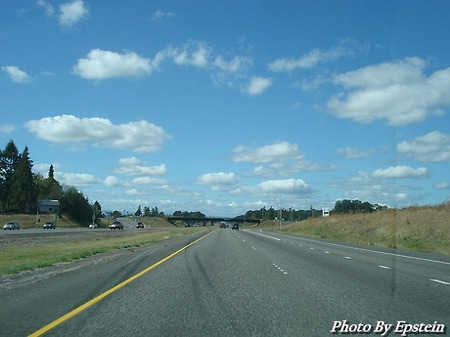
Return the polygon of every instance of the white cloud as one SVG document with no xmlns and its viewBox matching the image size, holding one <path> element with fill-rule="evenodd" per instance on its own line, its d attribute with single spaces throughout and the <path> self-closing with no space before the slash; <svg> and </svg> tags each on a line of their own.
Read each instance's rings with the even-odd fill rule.
<svg viewBox="0 0 450 337">
<path fill-rule="evenodd" d="M 428 176 L 427 168 L 423 167 L 420 167 L 416 169 L 408 166 L 402 165 L 398 165 L 400 166 L 391 167 L 384 169 L 377 169 L 370 175 L 374 178 L 382 178 L 395 179 L 410 178 L 414 179 L 419 178 L 424 178 Z"/>
<path fill-rule="evenodd" d="M 107 186 L 121 186 L 122 184 L 120 180 L 117 177 L 113 176 L 107 176 L 103 182 L 104 185 Z"/>
<path fill-rule="evenodd" d="M 239 162 L 262 163 L 267 163 L 274 162 L 288 158 L 293 158 L 297 159 L 303 157 L 297 145 L 286 142 L 278 142 L 273 144 L 264 146 L 257 148 L 250 148 L 243 145 L 239 146 L 232 150 L 232 157 L 234 161 Z"/>
<path fill-rule="evenodd" d="M 263 192 L 277 194 L 307 194 L 311 192 L 311 188 L 301 179 L 288 179 L 284 180 L 269 180 L 261 182 L 258 186 Z"/>
<path fill-rule="evenodd" d="M 248 95 L 253 96 L 259 95 L 261 94 L 268 88 L 273 84 L 273 80 L 271 78 L 254 76 L 250 78 L 250 81 L 248 85 L 243 88 L 242 88 L 241 92 Z"/>
<path fill-rule="evenodd" d="M 220 189 L 218 188 L 228 187 L 236 184 L 238 180 L 235 174 L 233 173 L 217 172 L 219 173 L 207 173 L 202 175 L 196 179 L 196 183 L 202 185 L 210 186 L 214 189 Z"/>
<path fill-rule="evenodd" d="M 336 75 L 333 80 L 335 84 L 342 85 L 346 91 L 336 95 L 327 102 L 327 107 L 332 114 L 339 118 L 349 119 L 359 123 L 368 123 L 378 120 L 386 120 L 389 125 L 397 126 L 420 122 L 427 118 L 431 114 L 442 114 L 438 107 L 450 104 L 450 68 L 436 71 L 427 78 L 423 73 L 425 62 L 418 58 L 411 57 L 400 61 L 370 66 L 346 73 Z"/>
<path fill-rule="evenodd" d="M 78 59 L 78 63 L 73 69 L 74 73 L 86 79 L 92 79 L 99 80 L 118 77 L 138 77 L 150 74 L 153 70 L 149 59 L 140 56 L 133 52 L 128 52 L 121 54 L 115 52 L 100 50 L 102 49 L 93 49 L 88 54 L 86 58 Z"/>
<path fill-rule="evenodd" d="M 355 55 L 357 51 L 362 48 L 356 45 L 354 41 L 350 40 L 342 40 L 337 46 L 325 51 L 319 49 L 315 49 L 304 55 L 298 58 L 280 58 L 268 64 L 269 70 L 273 72 L 291 72 L 299 68 L 302 69 L 307 69 L 315 66 L 320 63 L 330 62 L 343 57 L 347 57 Z"/>
<path fill-rule="evenodd" d="M 336 149 L 336 153 L 341 156 L 345 158 L 351 159 L 362 158 L 367 158 L 372 154 L 376 152 L 376 149 L 371 149 L 363 151 L 360 150 L 354 147 L 347 147 L 343 148 L 340 148 Z"/>
<path fill-rule="evenodd" d="M 135 157 L 130 157 L 126 158 L 123 158 L 118 161 L 119 167 L 115 171 L 119 173 L 127 175 L 142 176 L 148 176 L 163 175 L 167 173 L 166 167 L 164 164 L 153 166 L 149 166 L 145 163 Z"/>
<path fill-rule="evenodd" d="M 437 184 L 434 186 L 436 189 L 449 189 L 450 191 L 450 183 L 446 182 L 442 182 Z"/>
<path fill-rule="evenodd" d="M 34 133 L 41 139 L 60 144 L 65 143 L 93 143 L 98 146 L 117 148 L 122 149 L 126 148 L 131 149 L 135 152 L 151 153 L 161 150 L 165 140 L 171 138 L 163 129 L 163 128 L 143 120 L 125 124 L 113 125 L 109 119 L 97 117 L 87 118 L 79 118 L 72 115 L 61 115 L 52 117 L 46 117 L 39 120 L 32 120 L 26 123 L 26 126 L 30 132 Z"/>
<path fill-rule="evenodd" d="M 173 17 L 175 14 L 172 12 L 164 12 L 160 10 L 156 10 L 152 15 L 150 19 L 155 22 L 161 22 L 166 19 Z"/>
<path fill-rule="evenodd" d="M 95 183 L 99 183 L 98 179 L 96 179 L 94 175 L 82 173 L 61 173 L 59 174 L 58 175 L 58 179 L 61 184 L 62 184 L 79 187 L 80 186 L 87 186 Z"/>
<path fill-rule="evenodd" d="M 210 60 L 212 52 L 212 48 L 205 43 L 190 40 L 181 48 L 173 50 L 173 59 L 174 63 L 181 66 L 186 65 L 194 66 L 200 68 L 204 68 L 208 67 Z"/>
<path fill-rule="evenodd" d="M 159 179 L 151 177 L 146 176 L 144 177 L 138 177 L 131 180 L 130 184 L 135 185 L 163 185 L 167 184 L 167 181 L 164 179 Z"/>
<path fill-rule="evenodd" d="M 15 126 L 11 124 L 0 124 L 0 133 L 7 134 L 11 133 L 15 130 Z"/>
<path fill-rule="evenodd" d="M 37 0 L 37 6 L 43 8 L 45 11 L 47 16 L 49 17 L 53 15 L 54 13 L 54 9 L 52 5 L 48 2 L 44 0 Z"/>
<path fill-rule="evenodd" d="M 232 60 L 227 61 L 222 55 L 218 55 L 214 60 L 214 65 L 221 70 L 231 73 L 237 72 L 238 71 L 243 68 L 246 68 L 248 64 L 251 64 L 252 62 L 249 58 L 236 56 L 231 59 Z"/>
<path fill-rule="evenodd" d="M 398 152 L 419 161 L 428 162 L 441 162 L 450 161 L 450 134 L 445 134 L 438 131 L 432 131 L 432 132 L 416 138 L 410 141 L 404 141 L 398 144 L 396 148 Z"/>
<path fill-rule="evenodd" d="M 60 13 L 59 18 L 59 22 L 61 26 L 71 27 L 77 23 L 81 20 L 87 17 L 89 13 L 89 10 L 82 0 L 74 0 L 74 1 L 62 4 L 59 7 Z"/>
<path fill-rule="evenodd" d="M 31 82 L 31 78 L 27 73 L 16 66 L 4 66 L 3 65 L 2 70 L 6 72 L 11 80 L 16 83 L 22 84 Z"/>
</svg>

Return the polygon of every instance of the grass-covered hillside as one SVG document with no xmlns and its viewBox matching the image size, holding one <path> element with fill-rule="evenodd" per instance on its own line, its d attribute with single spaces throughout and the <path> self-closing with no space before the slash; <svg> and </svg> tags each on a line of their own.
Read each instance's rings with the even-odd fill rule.
<svg viewBox="0 0 450 337">
<path fill-rule="evenodd" d="M 294 223 L 286 223 L 282 225 L 282 231 L 287 233 L 307 235 L 311 236 L 369 245 L 373 245 L 403 249 L 444 254 L 450 255 L 450 203 L 434 206 L 411 207 L 403 209 L 391 209 L 368 213 L 362 213 L 339 215 L 334 214 L 326 218 L 316 218 Z M 278 223 L 272 228 L 279 230 Z"/>
</svg>

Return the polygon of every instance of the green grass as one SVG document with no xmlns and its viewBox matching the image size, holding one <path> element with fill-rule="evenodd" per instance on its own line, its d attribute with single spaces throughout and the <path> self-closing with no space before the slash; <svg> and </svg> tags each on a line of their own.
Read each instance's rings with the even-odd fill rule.
<svg viewBox="0 0 450 337">
<path fill-rule="evenodd" d="M 118 249 L 142 246 L 146 244 L 159 242 L 171 237 L 185 235 L 202 229 L 186 229 L 184 228 L 150 233 L 141 233 L 137 235 L 124 236 L 109 238 L 104 238 L 97 240 L 69 242 L 48 244 L 37 244 L 25 246 L 6 247 L 0 250 L 0 275 L 18 273 L 22 271 L 29 270 L 51 266 L 58 263 L 67 262 L 92 256 L 96 254 L 108 252 Z"/>
</svg>

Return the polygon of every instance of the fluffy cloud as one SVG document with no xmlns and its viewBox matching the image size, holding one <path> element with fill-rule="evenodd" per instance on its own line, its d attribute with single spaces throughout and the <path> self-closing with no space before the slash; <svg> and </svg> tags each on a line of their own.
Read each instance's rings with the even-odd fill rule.
<svg viewBox="0 0 450 337">
<path fill-rule="evenodd" d="M 121 54 L 114 52 L 97 49 L 93 49 L 88 53 L 87 58 L 79 59 L 77 64 L 73 70 L 74 73 L 86 79 L 92 79 L 99 80 L 117 77 L 138 77 L 150 74 L 152 70 L 149 59 L 140 56 L 133 52 L 128 52 Z"/>
<path fill-rule="evenodd" d="M 274 162 L 288 158 L 293 158 L 297 159 L 302 157 L 297 145 L 286 142 L 277 142 L 277 143 L 256 148 L 251 148 L 243 145 L 239 146 L 232 150 L 232 157 L 234 161 L 239 162 L 262 163 L 267 163 Z"/>
<path fill-rule="evenodd" d="M 427 78 L 423 73 L 425 63 L 422 59 L 412 57 L 396 62 L 370 66 L 346 73 L 335 75 L 333 82 L 344 87 L 345 91 L 331 98 L 327 103 L 327 107 L 332 114 L 339 118 L 349 119 L 359 123 L 369 123 L 375 120 L 385 120 L 392 126 L 405 125 L 422 121 L 431 113 L 440 114 L 439 106 L 450 104 L 450 68 L 436 71 Z"/>
<path fill-rule="evenodd" d="M 262 191 L 267 193 L 282 194 L 306 194 L 311 192 L 311 188 L 301 179 L 287 179 L 285 180 L 269 180 L 261 182 L 258 186 Z"/>
<path fill-rule="evenodd" d="M 115 172 L 127 175 L 148 176 L 163 175 L 167 173 L 166 167 L 164 164 L 153 166 L 149 166 L 137 158 L 135 157 L 131 157 L 127 158 L 123 158 L 118 161 L 119 166 Z"/>
<path fill-rule="evenodd" d="M 233 79 L 240 78 L 253 63 L 250 58 L 242 56 L 234 56 L 227 60 L 224 56 L 215 54 L 212 47 L 203 42 L 192 40 L 188 40 L 186 43 L 179 47 L 170 46 L 157 52 L 153 58 L 147 58 L 132 52 L 117 53 L 117 52 L 98 49 L 93 49 L 83 58 L 78 59 L 77 63 L 73 68 L 73 73 L 86 79 L 99 80 L 121 77 L 128 78 L 133 78 L 151 75 L 153 72 L 161 69 L 165 63 L 171 63 L 179 66 L 192 67 L 210 71 L 212 77 L 216 83 L 226 83 L 231 75 Z M 270 79 L 258 78 L 254 78 L 248 88 L 249 94 L 258 94 L 268 87 L 271 83 Z"/>
<path fill-rule="evenodd" d="M 16 83 L 22 84 L 31 82 L 31 78 L 27 73 L 16 66 L 4 66 L 3 65 L 2 70 L 6 72 L 11 80 Z"/>
<path fill-rule="evenodd" d="M 438 131 L 433 131 L 425 135 L 416 138 L 410 141 L 403 141 L 397 145 L 396 150 L 400 153 L 419 161 L 428 162 L 441 162 L 450 161 L 450 134 L 445 134 Z"/>
<path fill-rule="evenodd" d="M 59 7 L 60 13 L 59 18 L 59 22 L 61 26 L 71 27 L 77 23 L 81 20 L 87 17 L 89 13 L 89 10 L 82 0 L 74 0 L 74 1 L 62 4 Z M 41 6 L 45 5 L 48 14 L 49 9 L 49 5 L 42 2 Z"/>
<path fill-rule="evenodd" d="M 229 186 L 233 185 L 237 183 L 237 178 L 235 174 L 233 173 L 217 172 L 219 173 L 208 173 L 204 174 L 197 178 L 196 182 L 201 185 L 205 185 L 213 187 L 225 186 Z"/>
<path fill-rule="evenodd" d="M 418 178 L 424 178 L 428 176 L 427 168 L 423 167 L 420 167 L 416 169 L 408 166 L 402 165 L 399 166 L 391 167 L 384 169 L 377 169 L 370 175 L 375 178 L 385 178 L 392 179 L 409 178 L 415 179 Z"/>
<path fill-rule="evenodd" d="M 250 81 L 248 85 L 242 88 L 241 92 L 250 96 L 254 96 L 262 94 L 263 92 L 273 84 L 273 80 L 270 78 L 263 77 L 259 77 L 255 76 L 250 78 Z"/>
<path fill-rule="evenodd" d="M 129 123 L 116 125 L 112 124 L 110 120 L 98 117 L 86 118 L 79 118 L 72 115 L 60 115 L 52 117 L 46 117 L 39 120 L 32 120 L 26 123 L 26 126 L 30 132 L 34 133 L 40 138 L 55 143 L 93 143 L 98 146 L 101 146 L 124 149 L 131 149 L 135 152 L 142 152 L 147 153 L 160 151 L 165 141 L 171 137 L 164 132 L 163 128 L 143 120 Z"/>
<path fill-rule="evenodd" d="M 87 186 L 95 183 L 99 183 L 98 179 L 94 176 L 90 174 L 82 173 L 61 173 L 59 174 L 58 175 L 58 179 L 61 184 L 65 184 L 67 185 L 80 187 L 81 186 Z"/>
</svg>

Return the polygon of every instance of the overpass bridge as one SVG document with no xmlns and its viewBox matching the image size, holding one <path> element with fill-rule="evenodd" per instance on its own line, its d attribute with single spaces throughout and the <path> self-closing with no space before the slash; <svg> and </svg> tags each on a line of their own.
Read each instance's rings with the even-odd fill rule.
<svg viewBox="0 0 450 337">
<path fill-rule="evenodd" d="M 259 224 L 261 220 L 257 219 L 247 219 L 240 217 L 231 218 L 227 217 L 192 217 L 172 216 L 164 218 L 169 222 L 177 226 L 176 222 L 182 221 L 184 223 L 199 222 L 205 225 L 209 222 L 211 226 L 216 222 L 221 222 L 242 223 L 250 223 Z"/>
</svg>

